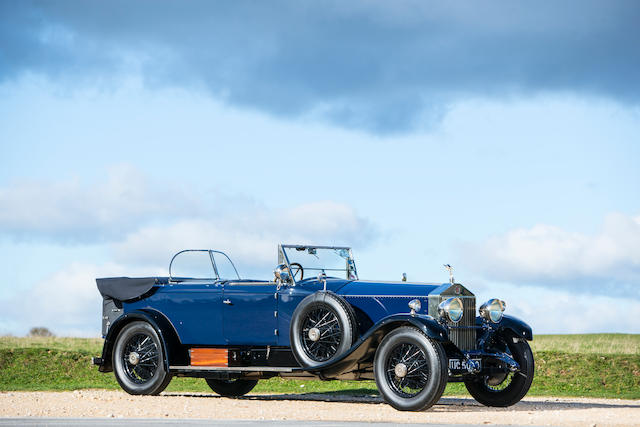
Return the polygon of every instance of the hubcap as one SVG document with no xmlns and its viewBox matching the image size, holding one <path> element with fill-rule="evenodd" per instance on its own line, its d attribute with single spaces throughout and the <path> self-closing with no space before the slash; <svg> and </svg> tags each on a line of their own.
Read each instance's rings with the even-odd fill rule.
<svg viewBox="0 0 640 427">
<path fill-rule="evenodd" d="M 318 341 L 320 338 L 320 333 L 319 329 L 314 327 L 315 328 L 311 328 L 308 333 L 309 339 L 314 342 Z"/>
<path fill-rule="evenodd" d="M 134 366 L 138 364 L 140 359 L 139 354 L 136 352 L 131 352 L 129 355 L 129 363 Z"/>
<path fill-rule="evenodd" d="M 395 367 L 394 369 L 396 377 L 400 378 L 404 378 L 406 376 L 407 372 L 407 366 L 403 363 L 398 363 Z"/>
</svg>

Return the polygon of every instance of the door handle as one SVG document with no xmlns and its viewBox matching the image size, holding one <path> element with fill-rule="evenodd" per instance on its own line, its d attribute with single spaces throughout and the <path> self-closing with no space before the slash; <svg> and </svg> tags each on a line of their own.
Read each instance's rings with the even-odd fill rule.
<svg viewBox="0 0 640 427">
<path fill-rule="evenodd" d="M 232 305 L 232 302 L 228 299 L 226 299 L 222 302 L 227 305 Z"/>
</svg>

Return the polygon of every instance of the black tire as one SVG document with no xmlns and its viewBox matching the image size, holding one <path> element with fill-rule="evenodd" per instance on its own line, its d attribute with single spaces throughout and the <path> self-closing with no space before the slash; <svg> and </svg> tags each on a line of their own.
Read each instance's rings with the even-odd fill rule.
<svg viewBox="0 0 640 427">
<path fill-rule="evenodd" d="M 374 370 L 377 387 L 385 401 L 396 409 L 403 411 L 419 411 L 428 409 L 438 401 L 444 392 L 448 379 L 448 371 L 446 354 L 441 344 L 430 339 L 415 327 L 404 326 L 396 329 L 385 336 L 376 352 L 374 362 Z M 417 368 L 412 371 L 412 367 Z"/>
<path fill-rule="evenodd" d="M 257 384 L 259 380 L 250 380 L 242 379 L 228 380 L 206 379 L 206 381 L 210 388 L 216 393 L 222 396 L 231 397 L 237 397 L 242 396 L 250 392 Z"/>
<path fill-rule="evenodd" d="M 483 376 L 479 378 L 465 381 L 465 385 L 470 394 L 480 403 L 486 406 L 497 407 L 507 407 L 515 404 L 521 400 L 526 394 L 530 387 L 534 377 L 534 361 L 531 349 L 527 341 L 512 334 L 504 337 L 502 343 L 520 366 L 520 371 L 516 373 L 503 374 L 499 374 L 491 376 Z"/>
<path fill-rule="evenodd" d="M 115 376 L 122 389 L 131 395 L 157 395 L 165 389 L 171 380 L 171 375 L 165 370 L 164 349 L 156 331 L 151 325 L 143 321 L 135 321 L 123 327 L 117 336 L 112 355 L 112 364 Z"/>
<path fill-rule="evenodd" d="M 356 324 L 352 308 L 345 300 L 332 292 L 321 291 L 310 295 L 303 299 L 293 313 L 290 329 L 290 341 L 294 356 L 301 366 L 310 368 L 334 361 L 351 348 L 356 337 Z M 313 334 L 311 329 L 315 329 L 317 335 Z"/>
</svg>

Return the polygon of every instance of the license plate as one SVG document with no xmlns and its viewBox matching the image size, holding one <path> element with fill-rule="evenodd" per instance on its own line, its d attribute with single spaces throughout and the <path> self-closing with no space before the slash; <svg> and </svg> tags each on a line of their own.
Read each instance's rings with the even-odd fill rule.
<svg viewBox="0 0 640 427">
<path fill-rule="evenodd" d="M 466 372 L 468 370 L 468 366 L 467 359 L 457 359 L 453 358 L 455 359 L 449 359 L 449 370 L 454 371 L 462 371 Z M 481 359 L 477 358 L 479 359 L 470 359 L 478 363 L 478 366 L 481 370 L 482 366 L 481 363 Z"/>
</svg>

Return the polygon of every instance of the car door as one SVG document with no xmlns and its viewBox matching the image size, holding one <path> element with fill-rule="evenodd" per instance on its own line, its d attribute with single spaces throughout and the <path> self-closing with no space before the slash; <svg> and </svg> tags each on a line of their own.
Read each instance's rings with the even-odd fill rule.
<svg viewBox="0 0 640 427">
<path fill-rule="evenodd" d="M 156 305 L 167 315 L 177 332 L 183 344 L 214 345 L 224 345 L 225 341 L 222 332 L 222 284 L 216 280 L 196 280 L 166 284 L 163 292 L 156 295 L 162 300 L 156 301 Z"/>
<path fill-rule="evenodd" d="M 230 345 L 276 345 L 278 340 L 277 321 L 277 290 L 275 282 L 259 281 L 229 281 L 224 284 L 223 291 L 223 331 L 226 342 Z"/>
<path fill-rule="evenodd" d="M 162 291 L 154 295 L 154 307 L 164 313 L 169 319 L 176 330 L 183 344 L 216 345 L 225 345 L 225 340 L 222 331 L 222 282 L 217 277 L 209 251 L 199 250 L 191 250 L 178 253 L 174 258 L 170 267 L 171 280 L 164 286 Z"/>
</svg>

